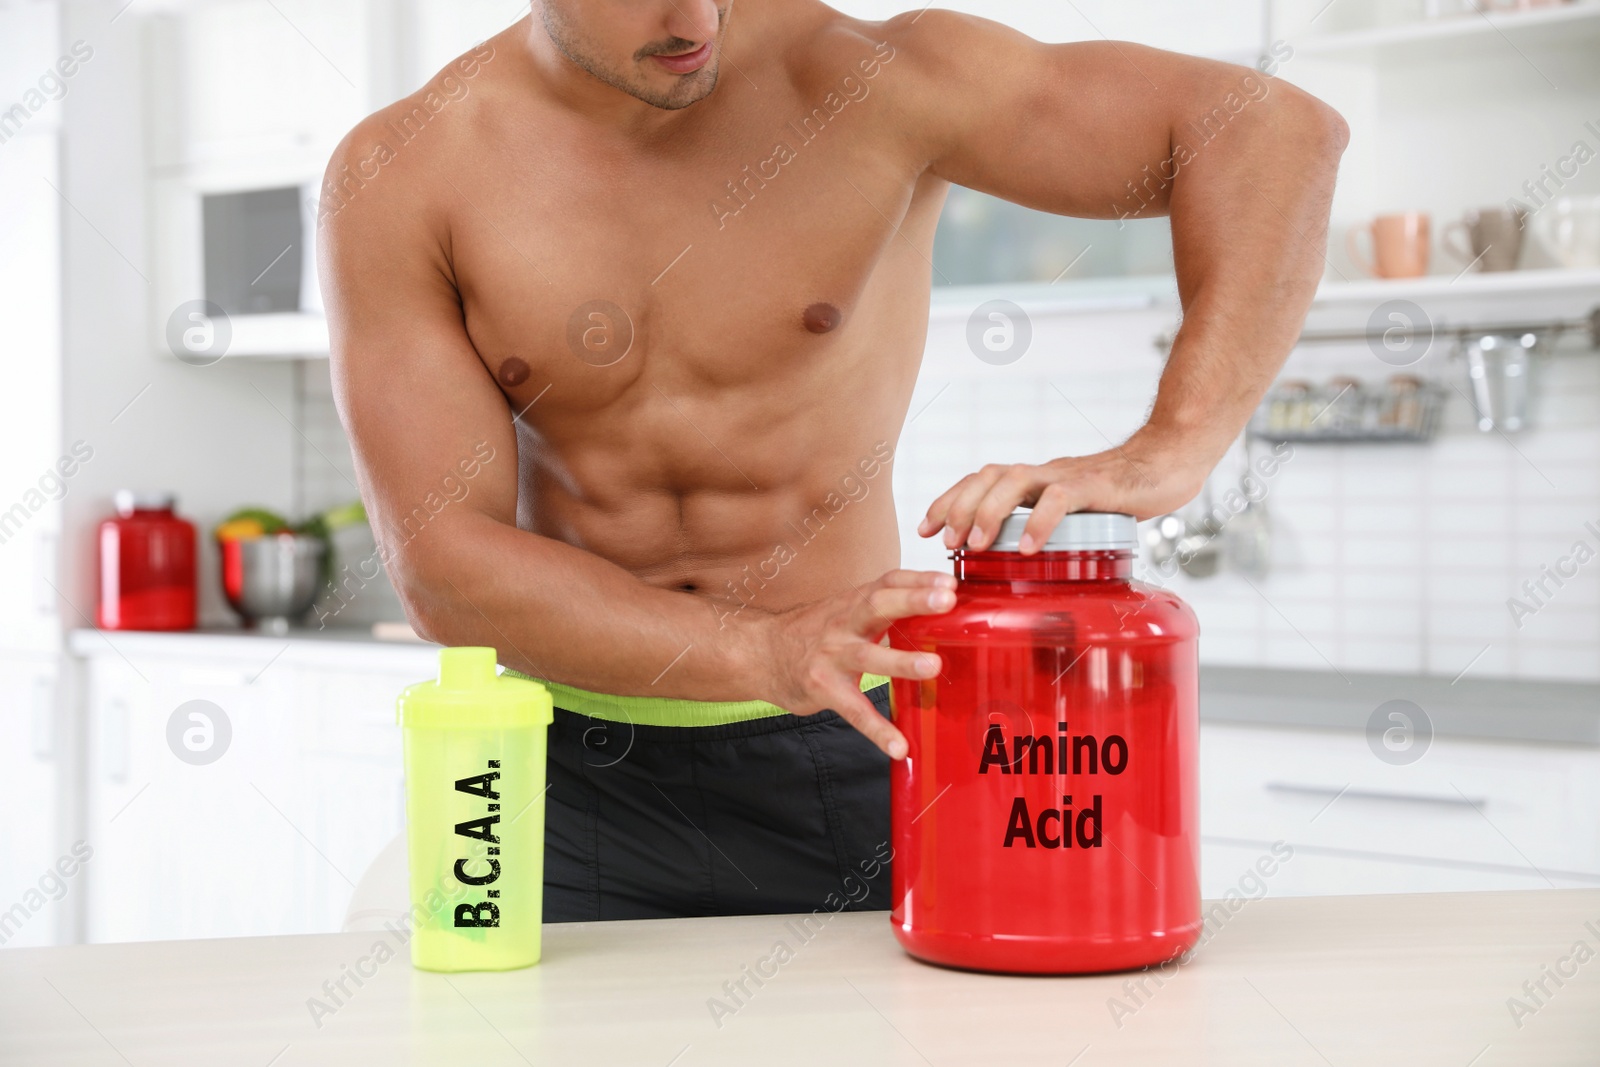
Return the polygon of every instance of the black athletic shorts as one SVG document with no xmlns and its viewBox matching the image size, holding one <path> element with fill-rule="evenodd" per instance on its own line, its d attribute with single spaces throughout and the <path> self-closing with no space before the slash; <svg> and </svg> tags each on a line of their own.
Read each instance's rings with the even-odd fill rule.
<svg viewBox="0 0 1600 1067">
<path fill-rule="evenodd" d="M 543 913 L 545 922 L 849 910 L 880 910 L 889 908 L 889 759 L 833 710 L 806 717 L 783 715 L 718 726 L 698 727 L 636 726 L 584 716 L 558 708 L 549 735 Z M 889 686 L 865 691 L 880 713 L 889 718 Z"/>
</svg>

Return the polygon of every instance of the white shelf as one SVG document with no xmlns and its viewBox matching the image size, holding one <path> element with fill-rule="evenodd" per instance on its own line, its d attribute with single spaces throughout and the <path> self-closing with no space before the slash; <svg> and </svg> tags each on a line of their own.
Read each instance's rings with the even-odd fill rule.
<svg viewBox="0 0 1600 1067">
<path fill-rule="evenodd" d="M 1372 325 L 1371 318 L 1382 310 L 1413 318 L 1417 313 L 1436 330 L 1484 329 L 1511 325 L 1528 326 L 1558 322 L 1572 323 L 1585 321 L 1600 305 L 1600 269 L 1578 270 L 1533 270 L 1387 280 L 1335 281 L 1321 286 L 1306 319 L 1304 330 L 1311 335 L 1325 331 L 1341 332 Z M 1579 330 L 1562 335 L 1570 339 L 1560 349 L 1574 353 L 1590 353 L 1585 331 Z M 1416 309 L 1408 313 L 1404 307 L 1385 309 L 1389 301 L 1408 301 Z"/>
<path fill-rule="evenodd" d="M 1505 298 L 1516 302 L 1557 301 L 1581 306 L 1600 305 L 1600 269 L 1552 269 L 1428 276 L 1409 279 L 1367 279 L 1356 281 L 1326 281 L 1318 287 L 1312 310 L 1335 309 L 1349 305 L 1369 305 L 1391 299 L 1438 302 L 1458 300 L 1486 304 Z M 1089 279 L 1056 283 L 1007 283 L 933 288 L 930 319 L 966 318 L 981 303 L 995 298 L 1011 300 L 1031 313 L 1064 314 L 1124 311 L 1176 306 L 1175 278 L 1167 276 Z"/>
<path fill-rule="evenodd" d="M 323 315 L 314 313 L 285 313 L 234 316 L 230 319 L 233 335 L 226 358 L 289 359 L 327 359 L 330 346 L 326 320 Z"/>
<path fill-rule="evenodd" d="M 1600 305 L 1600 269 L 1550 269 L 1426 276 L 1408 279 L 1379 279 L 1325 282 L 1319 288 L 1314 302 L 1316 306 L 1371 302 L 1390 299 L 1480 298 L 1504 296 L 1587 297 Z"/>
<path fill-rule="evenodd" d="M 1579 44 L 1600 39 L 1600 1 L 1584 0 L 1556 7 L 1498 14 L 1462 14 L 1439 19 L 1309 37 L 1296 42 L 1296 54 L 1362 62 L 1396 59 L 1408 62 L 1460 58 L 1499 50 L 1514 57 L 1513 48 Z"/>
<path fill-rule="evenodd" d="M 1138 310 L 1176 303 L 1176 281 L 1169 275 L 1094 278 L 1049 283 L 1033 282 L 999 282 L 987 284 L 933 287 L 930 305 L 930 321 L 966 319 L 980 304 L 993 299 L 1008 299 L 1034 314 L 1073 314 Z"/>
</svg>

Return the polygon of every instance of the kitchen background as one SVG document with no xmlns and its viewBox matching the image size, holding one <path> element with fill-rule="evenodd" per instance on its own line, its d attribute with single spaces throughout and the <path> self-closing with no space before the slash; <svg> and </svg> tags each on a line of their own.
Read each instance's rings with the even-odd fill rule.
<svg viewBox="0 0 1600 1067">
<path fill-rule="evenodd" d="M 343 132 L 527 10 L 503 0 L 0 0 L 0 281 L 9 385 L 0 451 L 0 945 L 314 931 L 367 921 L 384 895 L 365 874 L 401 829 L 399 743 L 391 703 L 400 686 L 432 673 L 429 647 L 373 635 L 402 616 L 359 521 L 333 532 L 336 583 L 289 634 L 244 629 L 223 596 L 214 526 L 245 504 L 301 520 L 355 499 L 352 459 L 331 400 L 325 339 L 308 241 L 323 163 Z M 1203 621 L 1203 868 L 1206 894 L 1389 892 L 1600 884 L 1600 322 L 1600 1 L 1472 6 L 1465 0 L 1091 0 L 981 4 L 948 4 L 1003 20 L 1042 40 L 1128 40 L 1225 59 L 1257 70 L 1244 95 L 1286 79 L 1340 109 L 1353 131 L 1334 207 L 1326 276 L 1306 330 L 1259 422 L 1213 475 L 1209 499 L 1146 527 L 1141 574 L 1182 594 Z M 1132 433 L 1147 411 L 1177 314 L 1165 220 L 1057 220 L 956 189 L 940 226 L 927 357 L 894 467 L 907 566 L 946 568 L 945 553 L 913 532 L 931 498 L 979 465 L 1098 451 Z M 97 630 L 97 530 L 119 489 L 168 489 L 200 532 L 200 632 Z M 1430 216 L 1427 265 L 1400 263 L 1419 246 L 1381 228 L 1386 278 L 1371 277 L 1369 220 L 1410 211 Z M 1528 216 L 1485 250 L 1450 222 L 1512 207 Z M 1296 851 L 1269 879 L 1253 863 L 1279 839 Z M 876 19 L 900 5 L 856 0 L 840 7 Z"/>
</svg>

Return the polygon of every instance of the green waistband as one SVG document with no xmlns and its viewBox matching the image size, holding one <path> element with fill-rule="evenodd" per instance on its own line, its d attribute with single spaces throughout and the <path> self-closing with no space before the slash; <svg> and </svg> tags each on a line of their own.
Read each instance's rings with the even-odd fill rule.
<svg viewBox="0 0 1600 1067">
<path fill-rule="evenodd" d="M 592 692 L 530 676 L 507 668 L 505 675 L 537 681 L 548 689 L 556 707 L 594 718 L 645 726 L 667 726 L 676 727 L 715 726 L 787 714 L 785 709 L 763 700 L 706 702 L 672 698 L 609 695 Z M 889 682 L 889 677 L 865 673 L 859 681 L 863 692 Z"/>
</svg>

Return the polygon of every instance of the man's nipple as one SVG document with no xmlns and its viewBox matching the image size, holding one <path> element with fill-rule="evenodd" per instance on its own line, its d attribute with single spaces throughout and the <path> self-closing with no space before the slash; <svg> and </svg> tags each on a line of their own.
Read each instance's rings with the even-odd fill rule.
<svg viewBox="0 0 1600 1067">
<path fill-rule="evenodd" d="M 830 332 L 839 326 L 842 320 L 842 315 L 838 308 L 826 302 L 818 302 L 807 307 L 803 313 L 802 319 L 804 327 L 813 334 L 824 334 Z"/>
<path fill-rule="evenodd" d="M 529 379 L 531 371 L 529 364 L 519 357 L 510 357 L 501 363 L 497 375 L 500 383 L 506 387 L 516 387 Z"/>
</svg>

